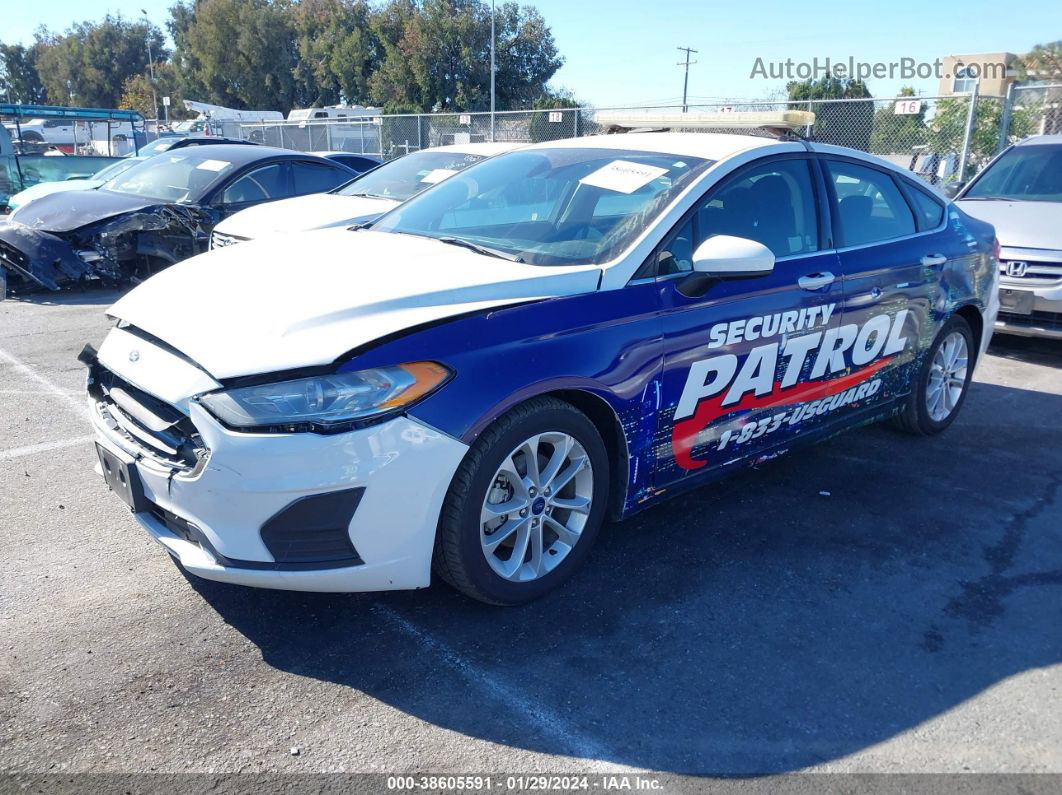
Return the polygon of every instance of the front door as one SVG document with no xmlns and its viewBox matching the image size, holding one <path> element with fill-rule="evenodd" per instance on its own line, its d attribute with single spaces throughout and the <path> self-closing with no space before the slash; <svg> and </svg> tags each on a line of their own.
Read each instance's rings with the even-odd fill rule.
<svg viewBox="0 0 1062 795">
<path fill-rule="evenodd" d="M 840 323 L 842 292 L 835 252 L 827 247 L 819 212 L 820 192 L 808 157 L 786 156 L 757 162 L 740 170 L 710 190 L 696 209 L 667 237 L 656 259 L 663 316 L 664 359 L 662 404 L 658 413 L 657 485 L 661 487 L 740 462 L 766 457 L 827 420 L 816 409 L 824 395 L 821 380 L 830 371 L 832 339 Z M 702 240 L 719 233 L 756 240 L 770 248 L 777 258 L 773 273 L 764 277 L 718 281 L 702 294 L 688 294 L 693 252 Z M 806 411 L 814 400 L 816 411 Z"/>
</svg>

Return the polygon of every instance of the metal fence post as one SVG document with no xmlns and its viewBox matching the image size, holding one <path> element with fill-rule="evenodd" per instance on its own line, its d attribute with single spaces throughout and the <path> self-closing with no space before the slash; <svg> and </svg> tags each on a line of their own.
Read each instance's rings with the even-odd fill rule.
<svg viewBox="0 0 1062 795">
<path fill-rule="evenodd" d="M 969 157 L 969 153 L 975 120 L 978 94 L 978 85 L 975 83 L 969 99 L 969 105 L 963 141 L 958 168 L 957 181 L 963 182 L 966 168 Z"/>
<path fill-rule="evenodd" d="M 1010 123 L 1014 97 L 1015 84 L 1011 82 L 1008 86 L 1001 115 L 999 137 L 997 148 L 997 153 L 1003 150 L 1007 145 L 1008 134 Z"/>
</svg>

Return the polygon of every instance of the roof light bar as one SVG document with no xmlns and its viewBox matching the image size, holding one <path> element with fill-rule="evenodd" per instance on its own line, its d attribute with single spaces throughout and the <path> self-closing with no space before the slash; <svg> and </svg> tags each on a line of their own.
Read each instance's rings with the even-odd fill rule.
<svg viewBox="0 0 1062 795">
<path fill-rule="evenodd" d="M 749 128 L 770 128 L 794 130 L 814 125 L 816 116 L 813 112 L 796 110 L 778 111 L 718 112 L 658 112 L 602 111 L 595 114 L 594 119 L 599 125 L 635 129 L 653 128 L 718 129 Z"/>
</svg>

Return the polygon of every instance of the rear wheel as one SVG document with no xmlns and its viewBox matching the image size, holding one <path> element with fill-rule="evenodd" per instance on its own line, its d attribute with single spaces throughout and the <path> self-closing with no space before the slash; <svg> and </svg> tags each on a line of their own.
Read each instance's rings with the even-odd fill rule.
<svg viewBox="0 0 1062 795">
<path fill-rule="evenodd" d="M 906 399 L 901 412 L 894 420 L 894 424 L 902 430 L 919 435 L 928 435 L 942 432 L 954 421 L 964 402 L 973 371 L 975 349 L 972 331 L 968 322 L 960 316 L 953 316 L 940 332 L 927 353 L 911 393 Z"/>
<path fill-rule="evenodd" d="M 569 404 L 554 398 L 538 398 L 523 404 L 498 420 L 475 442 L 456 473 L 444 504 L 437 535 L 434 561 L 436 572 L 455 588 L 482 602 L 510 605 L 529 601 L 555 588 L 576 570 L 589 552 L 602 523 L 608 499 L 608 459 L 601 437 L 591 420 Z"/>
</svg>

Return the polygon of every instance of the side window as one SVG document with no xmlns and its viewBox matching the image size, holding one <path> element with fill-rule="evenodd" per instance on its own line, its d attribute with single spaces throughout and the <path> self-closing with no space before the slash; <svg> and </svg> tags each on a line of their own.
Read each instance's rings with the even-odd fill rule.
<svg viewBox="0 0 1062 795">
<path fill-rule="evenodd" d="M 302 195 L 326 192 L 352 179 L 354 175 L 344 170 L 323 164 L 297 162 L 292 164 L 294 183 L 295 195 Z"/>
<path fill-rule="evenodd" d="M 906 201 L 890 175 L 876 169 L 843 161 L 826 161 L 836 200 L 836 211 L 843 246 L 859 245 L 889 240 L 911 234 L 916 231 L 915 219 Z"/>
<path fill-rule="evenodd" d="M 286 189 L 283 171 L 283 164 L 275 163 L 255 170 L 237 179 L 224 190 L 222 197 L 222 204 L 236 204 L 280 198 L 291 194 Z"/>
<path fill-rule="evenodd" d="M 908 191 L 918 216 L 918 225 L 920 230 L 929 230 L 938 227 L 943 219 L 944 207 L 938 200 L 922 190 L 914 186 L 909 186 Z"/>
<path fill-rule="evenodd" d="M 767 163 L 741 173 L 710 193 L 707 202 L 695 213 L 696 225 L 695 245 L 714 235 L 725 234 L 754 240 L 766 246 L 778 257 L 809 253 L 819 250 L 817 210 L 809 163 L 804 159 L 786 159 Z"/>
</svg>

